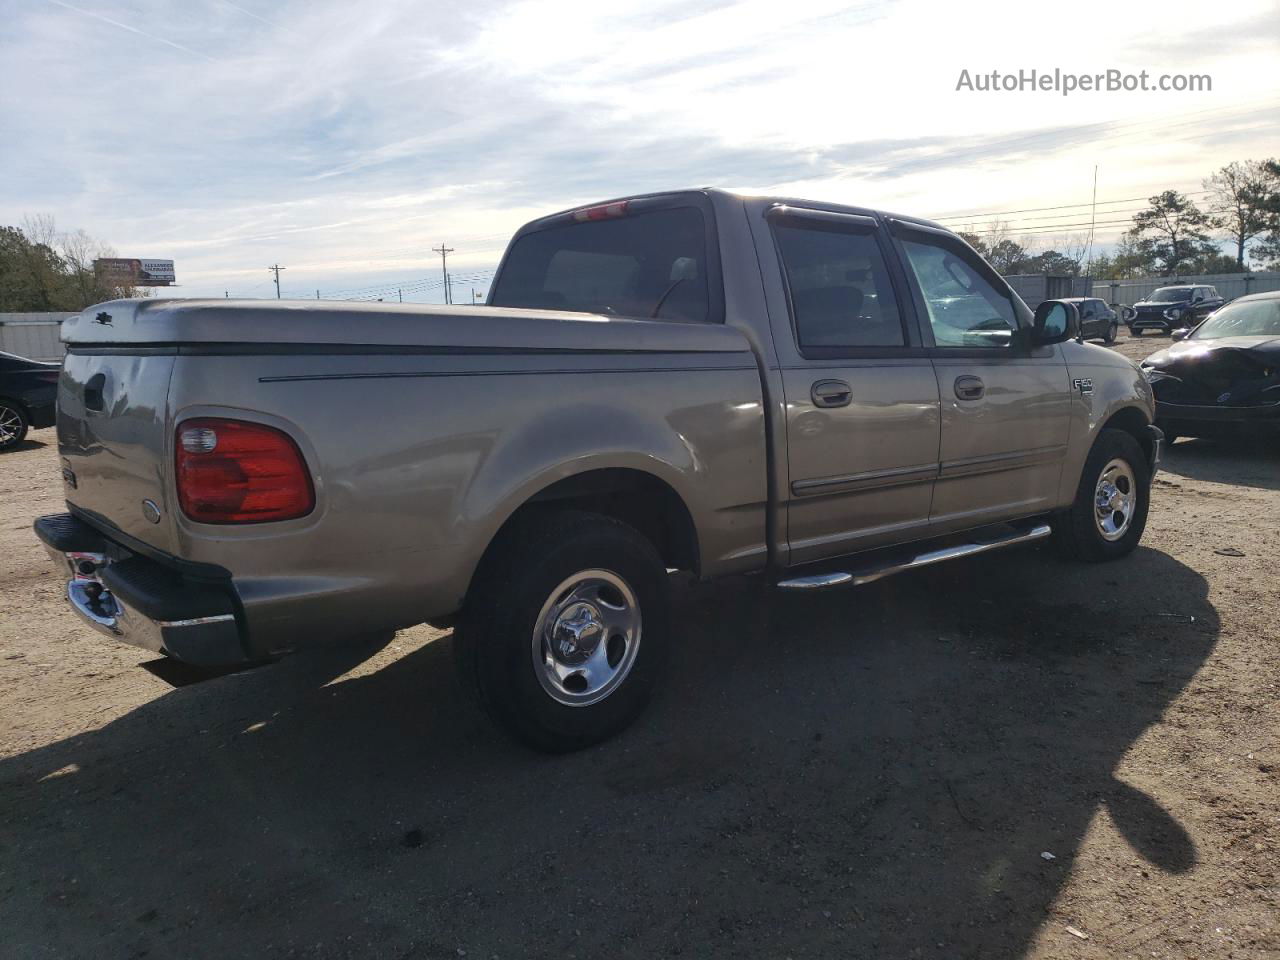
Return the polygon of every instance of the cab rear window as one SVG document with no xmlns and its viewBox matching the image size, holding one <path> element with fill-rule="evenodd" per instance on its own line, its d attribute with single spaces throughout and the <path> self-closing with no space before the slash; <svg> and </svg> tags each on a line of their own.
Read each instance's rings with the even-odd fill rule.
<svg viewBox="0 0 1280 960">
<path fill-rule="evenodd" d="M 713 320 L 708 276 L 707 231 L 702 211 L 694 207 L 673 207 L 625 214 L 607 219 L 558 224 L 529 233 L 516 240 L 508 254 L 489 303 L 496 306 L 592 312 L 625 317 L 708 322 Z"/>
</svg>

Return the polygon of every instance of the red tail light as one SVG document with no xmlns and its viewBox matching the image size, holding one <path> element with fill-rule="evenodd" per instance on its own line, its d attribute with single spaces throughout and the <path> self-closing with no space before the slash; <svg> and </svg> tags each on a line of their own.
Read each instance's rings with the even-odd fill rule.
<svg viewBox="0 0 1280 960">
<path fill-rule="evenodd" d="M 625 216 L 628 210 L 629 201 L 619 201 L 611 203 L 598 205 L 577 210 L 572 213 L 573 219 L 579 222 L 609 219 Z"/>
<path fill-rule="evenodd" d="M 218 418 L 189 419 L 178 426 L 176 441 L 176 484 L 182 511 L 193 521 L 215 524 L 255 523 L 293 519 L 307 515 L 315 506 L 314 488 L 304 460 L 295 442 L 284 432 L 258 423 Z"/>
</svg>

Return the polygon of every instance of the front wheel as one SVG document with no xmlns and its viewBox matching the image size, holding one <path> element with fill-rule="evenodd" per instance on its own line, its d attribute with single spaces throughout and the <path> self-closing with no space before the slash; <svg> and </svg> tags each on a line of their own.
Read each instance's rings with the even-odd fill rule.
<svg viewBox="0 0 1280 960">
<path fill-rule="evenodd" d="M 667 571 L 652 544 L 634 529 L 609 517 L 575 510 L 553 510 L 520 521 L 495 544 L 477 576 L 454 640 L 464 675 L 474 683 L 485 710 L 513 737 L 541 751 L 566 752 L 592 745 L 621 731 L 644 710 L 665 661 L 668 627 Z"/>
<path fill-rule="evenodd" d="M 1144 531 L 1149 507 L 1150 485 L 1150 469 L 1141 447 L 1133 436 L 1122 430 L 1104 429 L 1099 435 L 1086 461 L 1073 505 L 1053 520 L 1054 538 L 1063 552 L 1074 558 L 1094 562 L 1119 558 L 1128 554 L 1136 547 Z"/>
<path fill-rule="evenodd" d="M 7 400 L 0 399 L 0 451 L 8 450 L 20 444 L 26 437 L 29 427 L 29 420 L 23 408 L 17 404 Z"/>
<path fill-rule="evenodd" d="M 1113 321 L 1108 327 L 1104 337 L 1104 342 L 1109 345 L 1115 344 L 1118 333 L 1118 324 Z"/>
</svg>

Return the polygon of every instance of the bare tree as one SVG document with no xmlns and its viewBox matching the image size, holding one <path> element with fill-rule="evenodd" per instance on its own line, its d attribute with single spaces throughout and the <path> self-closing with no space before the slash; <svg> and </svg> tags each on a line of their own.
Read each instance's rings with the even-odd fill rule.
<svg viewBox="0 0 1280 960">
<path fill-rule="evenodd" d="M 56 249 L 57 233 L 53 217 L 46 215 L 25 215 L 20 231 L 27 241 L 18 250 L 34 298 L 43 311 L 56 310 L 62 278 L 63 265 Z"/>
</svg>

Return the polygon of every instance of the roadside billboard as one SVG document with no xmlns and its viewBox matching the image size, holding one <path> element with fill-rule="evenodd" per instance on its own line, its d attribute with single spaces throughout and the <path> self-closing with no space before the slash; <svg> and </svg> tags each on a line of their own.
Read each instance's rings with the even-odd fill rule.
<svg viewBox="0 0 1280 960">
<path fill-rule="evenodd" d="M 102 258 L 94 261 L 95 271 L 110 283 L 121 286 L 169 286 L 176 282 L 174 260 L 139 259 L 129 258 Z"/>
</svg>

